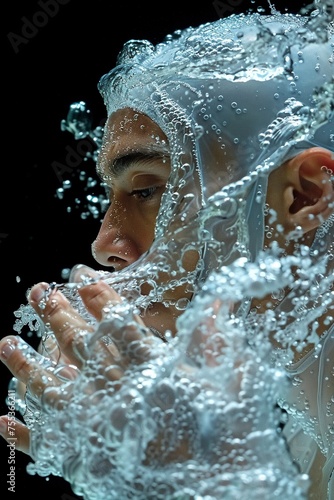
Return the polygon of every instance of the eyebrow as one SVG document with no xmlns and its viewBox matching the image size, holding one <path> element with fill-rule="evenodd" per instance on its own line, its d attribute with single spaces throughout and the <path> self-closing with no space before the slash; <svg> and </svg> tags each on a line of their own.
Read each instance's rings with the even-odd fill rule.
<svg viewBox="0 0 334 500">
<path fill-rule="evenodd" d="M 136 164 L 147 163 L 155 160 L 168 159 L 170 155 L 169 156 L 169 151 L 167 148 L 163 148 L 160 150 L 154 150 L 136 151 L 129 153 L 123 155 L 116 158 L 106 166 L 106 168 L 101 165 L 99 166 L 99 170 L 108 171 L 109 174 L 116 177 L 120 175 L 129 168 Z"/>
</svg>

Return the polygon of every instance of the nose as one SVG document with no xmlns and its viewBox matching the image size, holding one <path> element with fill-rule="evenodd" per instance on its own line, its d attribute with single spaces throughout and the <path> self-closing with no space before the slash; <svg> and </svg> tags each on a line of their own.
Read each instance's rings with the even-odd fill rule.
<svg viewBox="0 0 334 500">
<path fill-rule="evenodd" d="M 112 267 L 116 270 L 121 270 L 137 260 L 142 253 L 138 244 L 135 238 L 135 234 L 131 228 L 131 222 L 125 219 L 120 223 L 119 217 L 115 217 L 115 212 L 109 210 L 105 216 L 98 234 L 92 245 L 92 254 L 96 261 L 103 266 L 108 267 Z"/>
</svg>

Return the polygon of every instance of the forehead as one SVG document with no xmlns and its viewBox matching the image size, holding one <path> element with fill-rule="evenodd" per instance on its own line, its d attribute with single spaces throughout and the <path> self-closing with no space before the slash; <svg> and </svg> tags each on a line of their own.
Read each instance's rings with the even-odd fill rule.
<svg viewBox="0 0 334 500">
<path fill-rule="evenodd" d="M 97 171 L 99 175 L 103 177 L 106 173 L 110 171 L 110 168 L 116 160 L 139 153 L 143 155 L 162 154 L 168 155 L 169 151 L 167 137 L 156 123 L 146 115 L 138 112 L 130 108 L 125 108 L 116 111 L 109 116 L 105 129 L 102 144 L 97 162 Z"/>
<path fill-rule="evenodd" d="M 150 118 L 146 115 L 135 111 L 129 108 L 125 108 L 116 111 L 109 116 L 104 134 L 103 143 L 101 150 L 103 154 L 116 157 L 121 153 L 129 153 L 139 151 L 146 148 L 167 146 L 167 139 L 165 135 L 158 125 Z"/>
</svg>

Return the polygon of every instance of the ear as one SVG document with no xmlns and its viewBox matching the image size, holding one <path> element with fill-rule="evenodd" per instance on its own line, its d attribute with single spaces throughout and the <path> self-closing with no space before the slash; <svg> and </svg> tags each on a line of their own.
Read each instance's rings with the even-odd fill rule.
<svg viewBox="0 0 334 500">
<path fill-rule="evenodd" d="M 287 211 L 286 216 L 288 230 L 292 230 L 298 227 L 302 228 L 302 232 L 305 234 L 315 229 L 331 215 L 334 211 L 334 188 L 333 184 L 334 168 L 334 154 L 325 149 L 316 147 L 304 151 L 285 164 L 287 180 L 284 191 L 284 200 L 286 204 Z"/>
</svg>

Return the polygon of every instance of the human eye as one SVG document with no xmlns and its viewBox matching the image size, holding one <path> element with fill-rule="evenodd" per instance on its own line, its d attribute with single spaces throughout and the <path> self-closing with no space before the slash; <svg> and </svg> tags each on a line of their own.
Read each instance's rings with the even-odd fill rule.
<svg viewBox="0 0 334 500">
<path fill-rule="evenodd" d="M 130 196 L 132 196 L 139 200 L 143 200 L 144 201 L 152 199 L 157 191 L 158 188 L 155 185 L 154 187 L 150 187 L 141 189 L 137 189 L 133 190 L 130 194 Z"/>
</svg>

